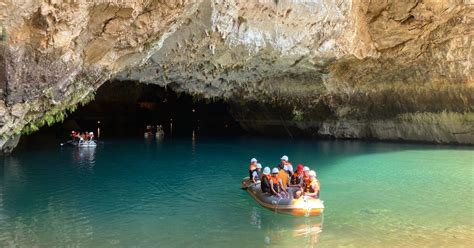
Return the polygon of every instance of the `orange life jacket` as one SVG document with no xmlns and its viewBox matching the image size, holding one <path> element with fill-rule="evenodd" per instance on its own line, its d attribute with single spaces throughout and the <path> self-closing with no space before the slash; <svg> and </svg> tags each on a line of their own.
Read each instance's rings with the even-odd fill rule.
<svg viewBox="0 0 474 248">
<path fill-rule="evenodd" d="M 300 183 L 300 179 L 301 175 L 300 175 L 297 170 L 296 173 L 295 171 L 291 177 L 291 181 L 289 182 L 293 185 L 296 185 Z"/>
<path fill-rule="evenodd" d="M 271 178 L 273 185 L 273 189 L 274 191 L 279 192 L 280 191 L 280 187 L 279 183 L 280 179 L 278 175 L 274 176 L 271 177 Z"/>
<path fill-rule="evenodd" d="M 312 188 L 312 184 L 313 180 L 308 176 L 309 177 L 304 177 L 303 180 L 303 188 L 304 192 L 314 193 L 314 189 Z"/>
<path fill-rule="evenodd" d="M 320 185 L 320 184 L 319 180 L 316 179 L 314 180 L 310 177 L 306 178 L 303 178 L 304 182 L 304 184 L 303 188 L 304 192 L 314 193 L 315 191 L 313 187 L 313 185 L 317 184 L 319 191 Z M 319 197 L 319 193 L 318 191 L 318 195 Z"/>
<path fill-rule="evenodd" d="M 273 183 L 274 184 L 278 184 L 280 180 L 279 176 L 278 175 L 276 176 L 272 176 L 271 179 Z"/>
<path fill-rule="evenodd" d="M 271 193 L 270 184 L 271 176 L 269 175 L 262 175 L 261 182 L 261 188 L 262 192 L 267 193 Z"/>
</svg>

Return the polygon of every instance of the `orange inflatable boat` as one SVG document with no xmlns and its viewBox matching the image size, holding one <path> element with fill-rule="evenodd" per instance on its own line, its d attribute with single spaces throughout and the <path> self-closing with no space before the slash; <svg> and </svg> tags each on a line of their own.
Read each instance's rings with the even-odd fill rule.
<svg viewBox="0 0 474 248">
<path fill-rule="evenodd" d="M 312 198 L 300 197 L 299 199 L 295 199 L 292 197 L 297 188 L 288 187 L 288 192 L 290 193 L 291 197 L 287 199 L 283 198 L 279 198 L 268 194 L 261 191 L 259 183 L 255 184 L 251 183 L 248 177 L 243 179 L 241 188 L 246 189 L 249 194 L 262 206 L 275 212 L 289 214 L 297 216 L 315 216 L 319 215 L 323 212 L 324 208 L 324 204 L 320 199 Z"/>
</svg>

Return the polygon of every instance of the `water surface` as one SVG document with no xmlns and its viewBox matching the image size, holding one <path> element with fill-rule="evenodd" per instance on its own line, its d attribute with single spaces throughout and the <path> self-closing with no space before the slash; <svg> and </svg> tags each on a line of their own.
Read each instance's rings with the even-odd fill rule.
<svg viewBox="0 0 474 248">
<path fill-rule="evenodd" d="M 235 138 L 169 139 L 162 141 L 137 139 L 107 140 L 94 149 L 80 149 L 69 147 L 47 146 L 25 149 L 7 157 L 1 157 L 2 169 L 0 180 L 0 247 L 253 247 L 467 247 L 474 242 L 474 150 L 469 147 L 422 145 L 351 141 L 299 141 Z M 325 203 L 326 209 L 323 217 L 295 217 L 278 214 L 262 208 L 244 191 L 239 189 L 240 179 L 247 174 L 248 160 L 256 156 L 264 166 L 275 165 L 283 154 L 288 155 L 294 164 L 301 162 L 315 169 L 322 183 L 321 197 Z"/>
</svg>

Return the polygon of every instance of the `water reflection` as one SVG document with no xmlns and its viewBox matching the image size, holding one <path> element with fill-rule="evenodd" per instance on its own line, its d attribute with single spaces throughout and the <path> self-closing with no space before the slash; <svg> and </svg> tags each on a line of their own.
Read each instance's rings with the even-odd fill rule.
<svg viewBox="0 0 474 248">
<path fill-rule="evenodd" d="M 250 223 L 252 227 L 263 231 L 262 241 L 264 246 L 269 247 L 315 247 L 319 240 L 323 228 L 324 216 L 325 215 L 308 217 L 297 217 L 268 212 L 269 211 L 255 206 L 250 213 Z"/>
<path fill-rule="evenodd" d="M 192 143 L 191 141 L 192 147 L 192 151 L 191 151 L 194 156 L 196 153 L 196 137 L 195 130 L 193 130 L 192 133 Z"/>
<path fill-rule="evenodd" d="M 96 151 L 96 147 L 74 147 L 73 150 L 72 155 L 73 161 L 82 167 L 84 167 L 88 169 L 88 170 L 92 170 L 95 165 Z"/>
<path fill-rule="evenodd" d="M 14 181 L 23 182 L 24 173 L 19 160 L 13 156 L 5 156 L 1 158 L 3 159 L 3 163 L 8 166 L 3 166 L 2 171 L 4 178 L 8 178 L 10 181 Z"/>
<path fill-rule="evenodd" d="M 253 207 L 251 213 L 251 219 L 250 223 L 251 225 L 257 227 L 255 228 L 261 229 L 261 218 L 259 210 L 257 207 Z"/>
<path fill-rule="evenodd" d="M 321 218 L 312 219 L 310 218 L 303 218 L 304 222 L 305 223 L 295 225 L 293 232 L 293 236 L 295 237 L 299 237 L 303 238 L 307 240 L 307 244 L 311 244 L 311 246 L 313 246 L 317 244 L 319 240 L 320 234 L 322 232 L 324 215 L 322 215 Z"/>
</svg>

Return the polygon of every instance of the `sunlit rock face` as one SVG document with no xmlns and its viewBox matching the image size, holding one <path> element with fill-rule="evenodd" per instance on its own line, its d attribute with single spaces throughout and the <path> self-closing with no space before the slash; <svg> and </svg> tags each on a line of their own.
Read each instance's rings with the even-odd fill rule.
<svg viewBox="0 0 474 248">
<path fill-rule="evenodd" d="M 4 1 L 0 2 L 3 31 L 0 53 L 1 102 L 0 107 L 2 144 L 24 132 L 34 131 L 37 127 L 60 120 L 65 109 L 73 111 L 78 102 L 89 100 L 91 94 L 107 80 L 112 78 L 157 84 L 207 98 L 223 98 L 233 103 L 232 112 L 245 129 L 263 132 L 270 129 L 280 129 L 283 133 L 342 138 L 367 138 L 474 144 L 474 88 L 472 68 L 473 6 L 469 0 L 437 1 L 406 0 L 402 1 L 258 0 L 201 0 L 160 1 L 148 0 L 112 1 Z"/>
</svg>

